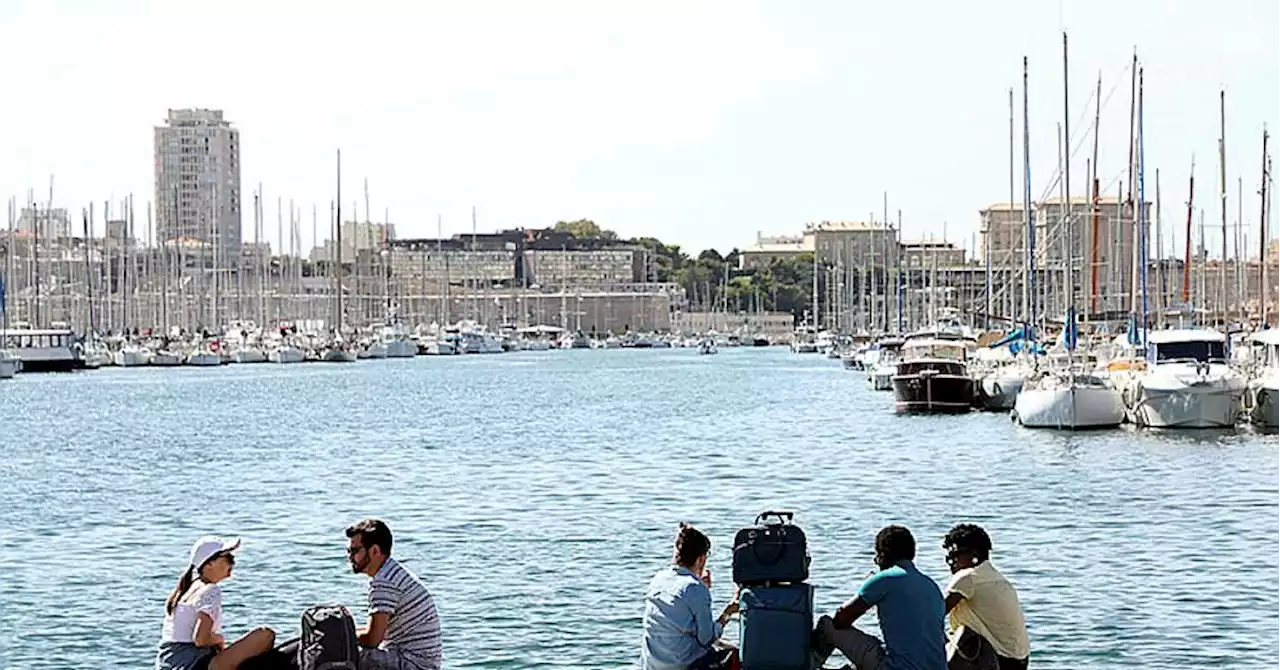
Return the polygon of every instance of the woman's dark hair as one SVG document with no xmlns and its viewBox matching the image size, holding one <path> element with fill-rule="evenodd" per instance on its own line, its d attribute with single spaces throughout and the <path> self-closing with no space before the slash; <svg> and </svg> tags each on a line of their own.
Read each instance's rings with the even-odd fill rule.
<svg viewBox="0 0 1280 670">
<path fill-rule="evenodd" d="M 369 518 L 357 522 L 346 529 L 345 534 L 347 538 L 359 536 L 362 547 L 368 548 L 374 546 L 380 547 L 384 556 L 390 556 L 393 543 L 393 536 L 388 526 L 380 519 Z"/>
<path fill-rule="evenodd" d="M 178 603 L 186 594 L 199 576 L 200 571 L 204 566 L 221 557 L 228 554 L 228 552 L 216 552 L 207 559 L 199 566 L 189 566 L 182 574 L 179 579 L 177 584 L 169 596 L 166 602 L 166 614 L 171 614 Z"/>
<path fill-rule="evenodd" d="M 679 565 L 690 568 L 701 557 L 708 554 L 711 546 L 710 540 L 701 532 L 689 524 L 681 523 L 675 542 L 675 562 Z"/>
<path fill-rule="evenodd" d="M 896 525 L 884 527 L 877 535 L 875 541 L 875 551 L 889 563 L 894 563 L 904 560 L 914 560 L 916 547 L 914 538 L 907 528 Z"/>
<path fill-rule="evenodd" d="M 191 587 L 195 580 L 197 569 L 193 566 L 188 566 L 181 575 L 175 587 L 170 594 L 166 602 L 166 614 L 171 614 L 179 601 Z"/>
<path fill-rule="evenodd" d="M 981 560 L 988 560 L 992 546 L 990 538 L 984 529 L 974 524 L 958 524 L 948 532 L 943 541 L 943 548 L 952 548 L 972 552 Z"/>
</svg>

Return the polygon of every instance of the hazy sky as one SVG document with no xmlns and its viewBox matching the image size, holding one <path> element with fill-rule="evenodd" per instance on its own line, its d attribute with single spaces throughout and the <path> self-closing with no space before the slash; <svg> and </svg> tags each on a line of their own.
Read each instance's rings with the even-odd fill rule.
<svg viewBox="0 0 1280 670">
<path fill-rule="evenodd" d="M 481 231 L 587 217 L 624 235 L 650 235 L 694 249 L 745 246 L 758 233 L 796 233 L 807 220 L 880 217 L 886 190 L 892 217 L 901 208 L 907 237 L 943 234 L 970 246 L 982 206 L 1008 199 L 1008 87 L 1017 87 L 1021 175 L 1021 58 L 1031 62 L 1032 191 L 1037 199 L 1050 187 L 1057 160 L 1056 125 L 1063 119 L 1061 29 L 1071 37 L 1072 190 L 1083 194 L 1096 78 L 1104 78 L 1100 159 L 1104 184 L 1115 184 L 1124 169 L 1129 109 L 1129 60 L 1136 45 L 1145 68 L 1147 198 L 1155 199 L 1155 169 L 1160 168 L 1166 226 L 1181 229 L 1191 155 L 1197 158 L 1197 204 L 1215 213 L 1218 90 L 1227 89 L 1227 157 L 1233 219 L 1236 177 L 1244 177 L 1246 223 L 1256 231 L 1262 126 L 1280 127 L 1276 0 L 912 2 L 388 2 L 3 0 L 0 4 L 0 196 L 47 198 L 49 174 L 55 175 L 54 203 L 73 209 L 132 192 L 139 206 L 154 196 L 152 129 L 171 107 L 220 107 L 241 131 L 243 192 L 263 182 L 274 241 L 275 197 L 319 206 L 323 220 L 334 191 L 334 149 L 344 150 L 344 202 L 363 201 L 361 182 L 367 176 L 375 219 L 388 207 L 400 237 L 433 236 L 441 213 L 446 234 L 471 230 L 470 207 L 477 206 Z"/>
</svg>

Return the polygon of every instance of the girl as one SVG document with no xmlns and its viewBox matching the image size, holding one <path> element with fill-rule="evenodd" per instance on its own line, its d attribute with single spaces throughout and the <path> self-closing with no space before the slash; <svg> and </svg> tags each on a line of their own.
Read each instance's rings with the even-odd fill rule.
<svg viewBox="0 0 1280 670">
<path fill-rule="evenodd" d="M 155 670 L 235 670 L 246 660 L 270 650 L 274 642 L 274 632 L 267 628 L 257 628 L 228 646 L 221 634 L 222 615 L 220 582 L 230 577 L 235 561 L 235 552 L 240 546 L 240 539 L 226 540 L 214 537 L 202 537 L 192 547 L 189 563 L 167 601 L 161 642 Z"/>
</svg>

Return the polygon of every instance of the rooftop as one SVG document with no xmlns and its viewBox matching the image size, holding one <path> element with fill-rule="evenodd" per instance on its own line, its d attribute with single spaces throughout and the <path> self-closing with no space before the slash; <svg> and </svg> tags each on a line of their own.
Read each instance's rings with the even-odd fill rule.
<svg viewBox="0 0 1280 670">
<path fill-rule="evenodd" d="M 824 221 L 818 222 L 809 222 L 805 224 L 805 231 L 843 232 L 864 231 L 883 231 L 888 229 L 882 224 L 873 222 L 861 221 Z"/>
</svg>

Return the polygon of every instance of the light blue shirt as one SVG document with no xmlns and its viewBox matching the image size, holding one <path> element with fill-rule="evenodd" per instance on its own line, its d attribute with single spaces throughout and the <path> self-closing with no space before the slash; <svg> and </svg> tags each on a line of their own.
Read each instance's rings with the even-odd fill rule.
<svg viewBox="0 0 1280 670">
<path fill-rule="evenodd" d="M 709 652 L 713 642 L 720 638 L 723 628 L 712 614 L 711 592 L 693 572 L 683 567 L 672 565 L 658 572 L 651 581 L 647 590 L 644 617 L 644 633 L 640 663 L 641 670 L 685 670 L 694 662 Z"/>
</svg>

